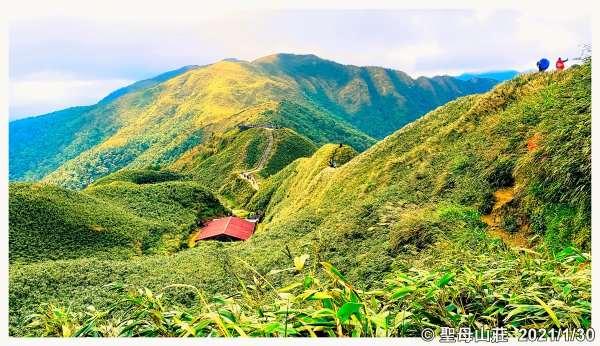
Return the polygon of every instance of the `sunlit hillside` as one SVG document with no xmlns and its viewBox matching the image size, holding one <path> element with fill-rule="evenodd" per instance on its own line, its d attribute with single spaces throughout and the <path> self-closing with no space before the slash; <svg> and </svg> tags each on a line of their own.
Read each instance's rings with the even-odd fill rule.
<svg viewBox="0 0 600 346">
<path fill-rule="evenodd" d="M 211 65 L 179 71 L 168 79 L 156 77 L 151 83 L 140 84 L 94 106 L 73 108 L 37 117 L 10 122 L 10 180 L 15 181 L 42 181 L 76 189 L 84 188 L 100 178 L 123 168 L 138 169 L 153 165 L 169 166 L 190 152 L 195 152 L 210 142 L 242 125 L 272 124 L 291 129 L 319 145 L 331 142 L 345 142 L 361 152 L 380 139 L 439 105 L 462 95 L 488 91 L 496 82 L 492 80 L 482 79 L 466 81 L 445 77 L 411 79 L 401 72 L 380 68 L 345 66 L 312 56 L 281 54 L 249 62 L 222 61 Z"/>
<path fill-rule="evenodd" d="M 183 155 L 171 168 L 180 170 L 191 176 L 193 180 L 198 181 L 233 204 L 239 206 L 245 205 L 255 192 L 251 185 L 240 176 L 240 172 L 248 172 L 257 170 L 261 157 L 265 156 L 264 166 L 252 176 L 260 185 L 264 178 L 276 173 L 298 158 L 310 156 L 316 149 L 315 145 L 309 140 L 293 131 L 288 129 L 251 128 L 240 132 L 234 131 L 224 136 L 216 136 L 213 142 L 206 146 L 200 147 Z"/>
<path fill-rule="evenodd" d="M 187 247 L 189 235 L 194 229 L 197 219 L 225 215 L 226 209 L 200 184 L 187 181 L 166 181 L 153 184 L 115 181 L 111 183 L 89 188 L 85 191 L 74 191 L 59 187 L 40 183 L 14 183 L 10 185 L 9 242 L 11 263 L 24 263 L 83 258 L 125 259 L 146 254 L 171 253 Z"/>
<path fill-rule="evenodd" d="M 325 68 L 313 71 L 324 82 L 294 79 L 302 88 L 292 88 L 288 68 L 276 55 L 251 63 L 222 63 L 189 72 L 156 87 L 164 88 L 160 105 L 197 96 L 182 92 L 181 96 L 168 86 L 185 84 L 203 92 L 202 102 L 186 103 L 187 112 L 205 114 L 207 118 L 191 116 L 175 107 L 170 117 L 147 113 L 135 120 L 138 130 L 126 127 L 81 156 L 90 168 L 71 161 L 45 179 L 63 183 L 84 177 L 84 186 L 102 176 L 94 170 L 105 165 L 93 158 L 103 157 L 116 168 L 162 164 L 185 173 L 184 178 L 173 173 L 174 182 L 138 185 L 131 181 L 149 176 L 154 180 L 171 173 L 122 172 L 79 193 L 49 185 L 38 191 L 30 184 L 11 184 L 10 247 L 32 258 L 34 250 L 26 247 L 24 237 L 34 235 L 41 253 L 53 253 L 54 244 L 41 239 L 41 226 L 32 234 L 26 231 L 37 219 L 37 212 L 21 199 L 29 198 L 51 203 L 39 213 L 55 210 L 53 219 L 72 214 L 76 225 L 87 225 L 88 213 L 75 213 L 94 198 L 101 212 L 108 204 L 120 208 L 110 219 L 134 215 L 132 226 L 157 219 L 166 226 L 188 220 L 195 203 L 178 206 L 179 200 L 153 190 L 187 186 L 182 195 L 199 180 L 226 195 L 239 193 L 239 201 L 249 211 L 265 210 L 265 217 L 249 241 L 239 242 L 202 241 L 192 248 L 162 255 L 161 251 L 137 254 L 135 260 L 112 258 L 86 251 L 87 256 L 35 263 L 14 260 L 10 269 L 10 331 L 12 335 L 160 336 L 418 336 L 423 327 L 506 327 L 510 335 L 518 335 L 519 328 L 588 328 L 591 324 L 591 62 L 563 71 L 524 74 L 500 84 L 485 94 L 462 97 L 438 108 L 360 153 L 347 141 L 340 140 L 314 148 L 301 130 L 255 128 L 227 133 L 213 141 L 193 146 L 170 159 L 159 160 L 162 137 L 136 156 L 102 156 L 105 149 L 130 147 L 157 126 L 168 134 L 186 121 L 215 121 L 202 128 L 202 134 L 222 132 L 242 121 L 262 121 L 261 116 L 225 117 L 229 103 L 240 106 L 284 90 L 289 95 L 312 88 L 323 104 L 338 97 L 332 84 L 344 84 Z M 260 188 L 256 192 L 247 181 L 230 179 L 232 185 L 210 185 L 216 178 L 204 178 L 210 166 L 216 176 L 257 166 L 270 139 L 268 130 L 279 147 L 257 175 Z M 204 85 L 217 70 L 235 73 L 253 91 L 233 96 L 218 94 L 241 81 L 221 80 L 216 87 Z M 148 202 L 173 210 L 171 220 L 148 209 Z M 134 102 L 136 92 L 120 97 L 117 102 Z M 364 124 L 343 119 L 339 121 L 359 130 Z M 60 229 L 60 234 L 79 234 L 83 229 Z M 302 155 L 290 155 L 290 148 L 304 148 Z M 50 197 L 44 188 L 59 191 Z M 308 67 L 300 64 L 298 76 Z M 219 203 L 209 209 L 219 211 Z"/>
</svg>

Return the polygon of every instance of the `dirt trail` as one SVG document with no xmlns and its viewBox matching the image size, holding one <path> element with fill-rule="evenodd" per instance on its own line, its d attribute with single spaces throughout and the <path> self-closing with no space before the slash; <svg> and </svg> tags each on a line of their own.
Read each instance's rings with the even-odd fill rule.
<svg viewBox="0 0 600 346">
<path fill-rule="evenodd" d="M 241 172 L 240 175 L 242 178 L 246 180 L 252 185 L 253 189 L 258 190 L 259 188 L 258 182 L 256 180 L 252 175 L 252 173 L 255 173 L 263 169 L 271 153 L 273 146 L 274 140 L 272 128 L 264 128 L 267 132 L 267 145 L 265 149 L 262 154 L 256 169 L 246 172 Z"/>
<path fill-rule="evenodd" d="M 241 172 L 240 175 L 240 177 L 246 180 L 251 184 L 253 189 L 255 190 L 259 190 L 259 186 L 258 183 L 252 175 L 250 175 L 250 172 L 246 173 L 245 172 Z M 256 171 L 251 171 L 254 172 Z"/>
<path fill-rule="evenodd" d="M 526 227 L 522 227 L 517 233 L 511 233 L 499 228 L 500 219 L 499 210 L 506 204 L 514 199 L 514 188 L 509 188 L 507 189 L 501 189 L 495 192 L 494 195 L 496 201 L 490 214 L 482 216 L 481 220 L 488 224 L 490 230 L 487 232 L 494 237 L 499 237 L 508 245 L 512 247 L 526 248 L 530 248 L 530 243 L 526 236 L 528 232 Z"/>
<path fill-rule="evenodd" d="M 268 128 L 266 128 L 267 134 L 267 139 L 268 141 L 267 146 L 264 151 L 260 159 L 257 168 L 254 170 L 247 173 L 252 173 L 257 172 L 263 169 L 265 165 L 272 150 L 274 139 L 272 129 Z"/>
</svg>

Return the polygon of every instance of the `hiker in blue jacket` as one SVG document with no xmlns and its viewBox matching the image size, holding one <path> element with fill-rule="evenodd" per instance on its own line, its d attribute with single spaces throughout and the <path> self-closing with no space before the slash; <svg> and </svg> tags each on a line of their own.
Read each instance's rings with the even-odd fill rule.
<svg viewBox="0 0 600 346">
<path fill-rule="evenodd" d="M 541 60 L 536 63 L 538 64 L 536 64 L 540 72 L 543 71 L 544 71 L 548 68 L 550 64 L 549 60 L 542 58 Z"/>
</svg>

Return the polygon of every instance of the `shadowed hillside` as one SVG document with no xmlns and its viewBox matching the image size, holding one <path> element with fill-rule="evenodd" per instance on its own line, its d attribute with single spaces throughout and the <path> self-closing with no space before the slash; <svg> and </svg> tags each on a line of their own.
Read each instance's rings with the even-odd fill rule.
<svg viewBox="0 0 600 346">
<path fill-rule="evenodd" d="M 465 81 L 446 76 L 439 76 L 432 78 L 421 77 L 414 79 L 403 72 L 379 67 L 361 67 L 344 65 L 331 61 L 321 59 L 314 55 L 277 54 L 256 60 L 251 63 L 272 74 L 293 79 L 299 86 L 302 91 L 318 104 L 336 114 L 366 134 L 377 139 L 381 139 L 418 118 L 427 112 L 460 96 L 487 91 L 498 82 L 488 77 Z"/>
</svg>

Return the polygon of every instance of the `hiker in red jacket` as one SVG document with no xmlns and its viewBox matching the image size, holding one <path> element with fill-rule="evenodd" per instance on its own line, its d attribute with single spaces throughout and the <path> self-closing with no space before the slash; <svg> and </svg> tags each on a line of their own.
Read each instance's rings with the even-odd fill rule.
<svg viewBox="0 0 600 346">
<path fill-rule="evenodd" d="M 567 59 L 563 60 L 559 57 L 556 63 L 556 69 L 559 70 L 563 70 L 565 66 L 564 67 L 564 62 L 566 62 L 569 60 Z"/>
</svg>

